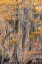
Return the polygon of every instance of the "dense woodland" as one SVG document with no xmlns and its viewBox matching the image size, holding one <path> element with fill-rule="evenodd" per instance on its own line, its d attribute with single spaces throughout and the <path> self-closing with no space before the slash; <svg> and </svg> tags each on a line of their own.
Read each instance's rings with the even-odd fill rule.
<svg viewBox="0 0 42 64">
<path fill-rule="evenodd" d="M 10 64 L 42 64 L 42 0 L 0 0 L 0 57 L 2 56 L 2 58 L 0 58 L 0 62 L 0 64 L 7 64 L 5 63 Z M 6 62 L 4 59 L 4 58 L 8 60 Z"/>
</svg>

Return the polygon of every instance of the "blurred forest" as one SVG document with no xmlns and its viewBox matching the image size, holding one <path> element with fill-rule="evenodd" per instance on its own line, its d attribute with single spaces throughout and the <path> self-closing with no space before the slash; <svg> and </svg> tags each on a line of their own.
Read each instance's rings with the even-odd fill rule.
<svg viewBox="0 0 42 64">
<path fill-rule="evenodd" d="M 2 55 L 2 59 L 0 59 L 0 63 L 1 64 L 2 64 L 3 64 L 4 61 L 4 64 L 8 63 L 6 64 L 42 64 L 42 0 L 0 0 L 0 58 Z M 4 58 L 7 59 L 8 57 L 8 61 L 5 61 Z M 1 60 L 3 62 L 1 63 Z"/>
</svg>

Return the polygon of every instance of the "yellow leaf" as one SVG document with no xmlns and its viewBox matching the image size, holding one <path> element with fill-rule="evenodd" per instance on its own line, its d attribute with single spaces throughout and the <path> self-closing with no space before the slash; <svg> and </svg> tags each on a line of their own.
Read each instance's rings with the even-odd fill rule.
<svg viewBox="0 0 42 64">
<path fill-rule="evenodd" d="M 42 27 L 38 27 L 38 30 L 41 31 L 42 31 Z"/>
</svg>

